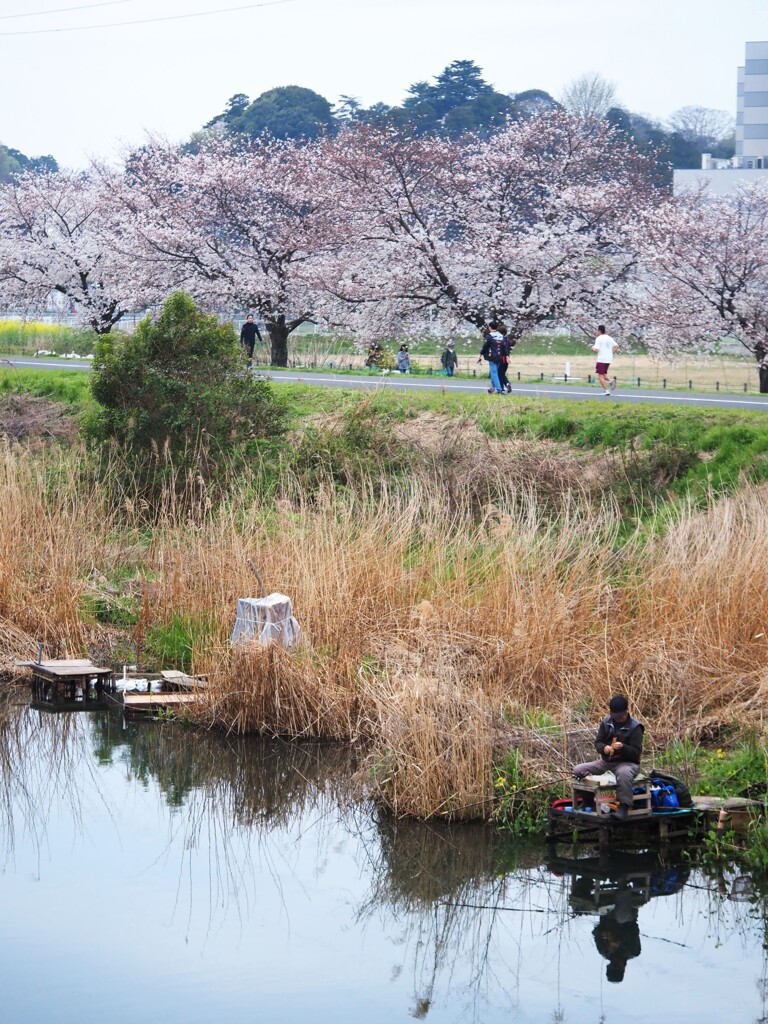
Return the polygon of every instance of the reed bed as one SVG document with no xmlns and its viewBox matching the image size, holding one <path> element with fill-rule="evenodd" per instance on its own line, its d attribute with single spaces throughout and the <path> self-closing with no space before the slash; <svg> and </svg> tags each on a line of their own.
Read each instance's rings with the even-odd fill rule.
<svg viewBox="0 0 768 1024">
<path fill-rule="evenodd" d="M 6 513 L 0 522 L 0 621 L 25 635 L 68 650 L 88 650 L 100 633 L 84 612 L 84 599 L 95 576 L 137 593 L 137 622 L 125 639 L 138 645 L 151 631 L 170 627 L 179 616 L 199 626 L 193 648 L 194 668 L 209 673 L 211 682 L 199 723 L 236 733 L 260 732 L 289 737 L 358 741 L 365 746 L 367 784 L 398 815 L 459 817 L 488 816 L 494 809 L 494 764 L 510 744 L 519 744 L 519 726 L 541 714 L 565 730 L 591 727 L 612 693 L 623 690 L 647 724 L 651 743 L 684 736 L 705 737 L 754 716 L 768 691 L 768 573 L 768 491 L 751 485 L 703 510 L 682 504 L 628 534 L 626 514 L 613 500 L 568 487 L 541 500 L 533 479 L 498 477 L 481 502 L 471 480 L 446 482 L 426 466 L 402 480 L 364 478 L 356 489 L 341 490 L 328 478 L 309 492 L 286 472 L 269 498 L 260 495 L 255 480 L 244 480 L 225 502 L 195 511 L 174 509 L 172 497 L 148 530 L 137 508 L 108 501 L 100 488 L 83 488 L 82 451 L 31 460 L 9 449 L 0 452 L 0 480 Z M 298 654 L 247 646 L 231 652 L 228 643 L 237 598 L 259 592 L 248 561 L 256 563 L 269 589 L 289 594 L 306 639 Z M 555 743 L 538 747 L 541 775 L 566 769 L 567 752 Z"/>
</svg>

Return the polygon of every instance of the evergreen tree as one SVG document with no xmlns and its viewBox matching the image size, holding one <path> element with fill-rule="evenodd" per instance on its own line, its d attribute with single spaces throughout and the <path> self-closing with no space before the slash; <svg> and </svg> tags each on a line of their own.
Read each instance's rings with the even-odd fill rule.
<svg viewBox="0 0 768 1024">
<path fill-rule="evenodd" d="M 141 321 L 133 335 L 109 335 L 98 344 L 91 386 L 100 411 L 85 426 L 92 441 L 114 443 L 140 493 L 151 499 L 167 487 L 189 493 L 190 480 L 200 487 L 221 479 L 225 472 L 238 468 L 257 439 L 272 436 L 280 430 L 282 414 L 268 384 L 245 371 L 232 325 L 220 325 L 215 317 L 202 314 L 190 296 L 179 292 L 167 299 L 158 318 Z"/>
</svg>

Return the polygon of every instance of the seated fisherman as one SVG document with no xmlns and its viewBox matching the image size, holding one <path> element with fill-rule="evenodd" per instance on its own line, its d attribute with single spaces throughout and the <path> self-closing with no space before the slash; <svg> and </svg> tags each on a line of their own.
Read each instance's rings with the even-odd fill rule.
<svg viewBox="0 0 768 1024">
<path fill-rule="evenodd" d="M 602 719 L 595 740 L 595 748 L 600 756 L 599 760 L 573 766 L 574 777 L 581 778 L 591 774 L 598 775 L 612 770 L 616 778 L 616 789 L 620 807 L 614 814 L 620 820 L 626 820 L 633 803 L 633 782 L 640 769 L 639 765 L 644 728 L 639 722 L 629 715 L 627 698 L 621 694 L 611 698 L 609 705 L 610 714 Z"/>
</svg>

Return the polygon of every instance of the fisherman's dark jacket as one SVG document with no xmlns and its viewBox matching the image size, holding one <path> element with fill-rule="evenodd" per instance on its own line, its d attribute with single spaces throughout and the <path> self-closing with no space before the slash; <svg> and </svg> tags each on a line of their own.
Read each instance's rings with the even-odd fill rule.
<svg viewBox="0 0 768 1024">
<path fill-rule="evenodd" d="M 595 747 L 600 757 L 608 761 L 639 763 L 641 754 L 644 726 L 636 720 L 630 716 L 624 724 L 618 726 L 609 714 L 601 721 L 595 740 Z M 604 747 L 610 744 L 614 737 L 624 745 L 609 758 L 604 752 Z"/>
</svg>

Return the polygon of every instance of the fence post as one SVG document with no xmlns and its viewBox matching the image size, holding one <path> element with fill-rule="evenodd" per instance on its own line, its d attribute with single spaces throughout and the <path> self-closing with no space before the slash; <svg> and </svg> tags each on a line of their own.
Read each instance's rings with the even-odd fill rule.
<svg viewBox="0 0 768 1024">
<path fill-rule="evenodd" d="M 544 380 L 544 374 L 545 373 L 541 372 L 541 382 L 545 381 Z"/>
<path fill-rule="evenodd" d="M 744 389 L 744 393 L 747 393 L 748 387 L 748 382 L 744 382 L 743 389 Z"/>
<path fill-rule="evenodd" d="M 637 387 L 640 388 L 641 386 L 641 379 L 638 375 L 637 380 Z"/>
<path fill-rule="evenodd" d="M 517 373 L 517 381 L 520 382 L 521 380 L 521 374 L 519 370 Z"/>
<path fill-rule="evenodd" d="M 688 386 L 689 390 L 692 390 L 692 382 L 690 379 L 688 382 Z"/>
<path fill-rule="evenodd" d="M 663 389 L 666 389 L 667 385 L 667 381 L 664 377 L 662 381 Z"/>
<path fill-rule="evenodd" d="M 720 382 L 718 381 L 716 381 L 716 391 L 719 392 L 720 388 Z"/>
</svg>

